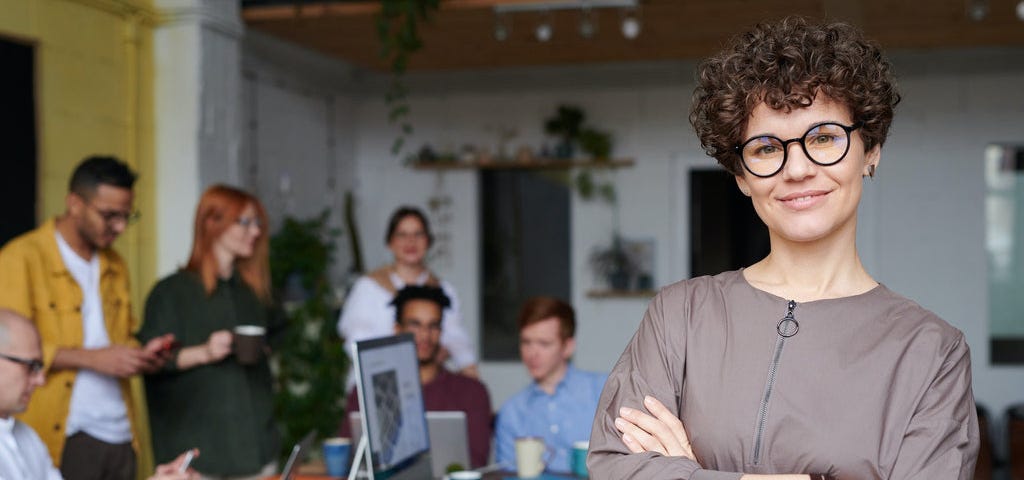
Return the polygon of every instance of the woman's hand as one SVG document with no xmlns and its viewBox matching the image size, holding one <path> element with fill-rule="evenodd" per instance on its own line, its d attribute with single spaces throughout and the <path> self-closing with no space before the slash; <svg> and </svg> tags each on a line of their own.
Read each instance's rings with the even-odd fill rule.
<svg viewBox="0 0 1024 480">
<path fill-rule="evenodd" d="M 615 423 L 616 428 L 622 433 L 622 440 L 632 453 L 655 452 L 665 456 L 682 456 L 696 461 L 690 442 L 680 419 L 673 414 L 659 401 L 651 396 L 645 396 L 644 404 L 650 414 L 639 410 L 626 407 L 619 408 L 620 417 L 616 418 Z"/>
<path fill-rule="evenodd" d="M 205 346 L 208 356 L 208 363 L 214 363 L 221 360 L 231 353 L 233 337 L 232 333 L 228 330 L 221 330 L 211 333 Z"/>
</svg>

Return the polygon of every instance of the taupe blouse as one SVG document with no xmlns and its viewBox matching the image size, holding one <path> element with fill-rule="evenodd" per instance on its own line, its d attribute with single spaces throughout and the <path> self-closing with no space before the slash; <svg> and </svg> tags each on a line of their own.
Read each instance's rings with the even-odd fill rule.
<svg viewBox="0 0 1024 480">
<path fill-rule="evenodd" d="M 880 285 L 864 294 L 797 304 L 752 287 L 738 270 L 684 281 L 664 288 L 651 302 L 643 321 L 614 368 L 604 388 L 593 426 L 588 463 L 591 479 L 679 479 L 740 478 L 740 473 L 821 473 L 841 479 L 972 479 L 980 439 L 972 390 L 969 351 L 962 333 L 926 309 Z M 682 418 L 698 461 L 652 453 L 630 454 L 613 423 L 620 405 L 643 409 L 642 398 L 651 394 Z"/>
</svg>

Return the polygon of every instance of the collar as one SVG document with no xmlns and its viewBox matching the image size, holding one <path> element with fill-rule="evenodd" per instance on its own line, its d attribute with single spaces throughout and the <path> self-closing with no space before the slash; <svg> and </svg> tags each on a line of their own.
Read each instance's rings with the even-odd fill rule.
<svg viewBox="0 0 1024 480">
<path fill-rule="evenodd" d="M 0 418 L 0 434 L 4 434 L 11 435 L 16 422 L 13 416 L 10 415 L 6 418 Z"/>
<path fill-rule="evenodd" d="M 557 395 L 559 391 L 569 383 L 575 375 L 576 370 L 570 361 L 567 365 L 566 373 L 556 386 L 553 394 L 550 395 Z M 548 396 L 549 394 L 541 388 L 537 381 L 533 381 L 530 385 L 530 390 L 533 395 L 537 395 Z"/>
<path fill-rule="evenodd" d="M 393 270 L 389 272 L 389 279 L 397 291 L 403 288 L 407 285 L 399 275 Z M 422 285 L 426 284 L 430 277 L 430 273 L 428 270 L 424 269 L 417 277 L 413 284 L 416 285 Z"/>
<path fill-rule="evenodd" d="M 52 273 L 56 275 L 71 275 L 62 259 L 57 242 L 57 233 L 55 225 L 55 218 L 51 218 L 38 228 L 43 238 L 43 247 L 48 258 L 52 259 Z M 98 250 L 95 254 L 99 256 L 101 278 L 104 275 L 121 273 L 122 269 L 116 253 L 110 248 L 102 250 Z"/>
</svg>

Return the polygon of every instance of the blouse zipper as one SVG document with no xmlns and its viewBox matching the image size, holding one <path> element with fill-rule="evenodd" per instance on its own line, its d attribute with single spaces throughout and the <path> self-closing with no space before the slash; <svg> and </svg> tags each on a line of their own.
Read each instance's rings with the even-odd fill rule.
<svg viewBox="0 0 1024 480">
<path fill-rule="evenodd" d="M 777 324 L 777 330 L 778 336 L 772 360 L 770 364 L 764 392 L 758 412 L 758 418 L 755 429 L 755 434 L 752 457 L 752 465 L 760 464 L 761 447 L 767 420 L 767 412 L 773 388 L 778 367 L 786 338 L 794 336 L 799 331 L 799 324 L 794 317 L 795 301 L 791 300 L 787 304 L 787 312 L 783 319 Z"/>
</svg>

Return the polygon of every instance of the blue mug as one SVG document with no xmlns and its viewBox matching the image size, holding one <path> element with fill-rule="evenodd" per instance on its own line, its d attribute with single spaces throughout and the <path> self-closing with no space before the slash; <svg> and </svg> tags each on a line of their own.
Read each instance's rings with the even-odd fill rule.
<svg viewBox="0 0 1024 480">
<path fill-rule="evenodd" d="M 336 437 L 325 439 L 323 445 L 323 456 L 327 474 L 332 477 L 345 477 L 348 473 L 351 444 L 349 438 Z"/>
<path fill-rule="evenodd" d="M 572 471 L 575 476 L 582 478 L 588 478 L 588 472 L 586 463 L 589 446 L 589 441 L 578 441 L 573 443 L 571 462 Z"/>
</svg>

